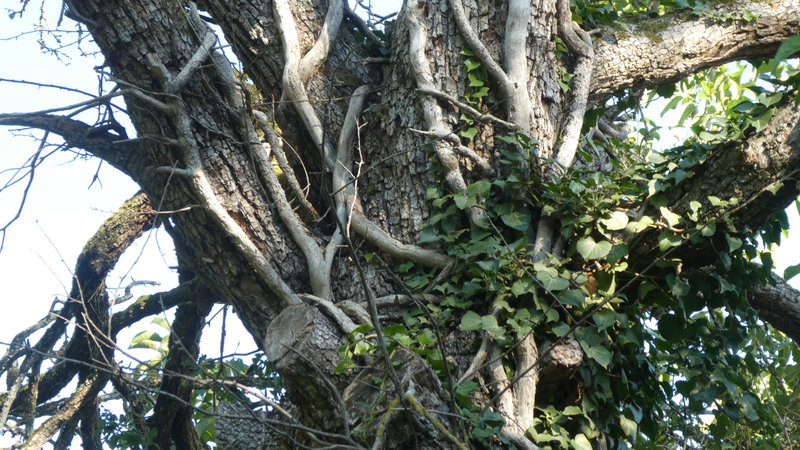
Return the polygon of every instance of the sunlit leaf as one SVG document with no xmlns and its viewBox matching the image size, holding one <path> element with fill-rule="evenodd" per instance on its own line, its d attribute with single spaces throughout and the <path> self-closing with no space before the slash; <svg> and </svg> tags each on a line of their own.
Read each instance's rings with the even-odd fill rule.
<svg viewBox="0 0 800 450">
<path fill-rule="evenodd" d="M 597 242 L 590 236 L 586 236 L 578 241 L 577 246 L 577 250 L 585 260 L 604 258 L 611 251 L 612 245 L 609 241 L 604 241 Z"/>
</svg>

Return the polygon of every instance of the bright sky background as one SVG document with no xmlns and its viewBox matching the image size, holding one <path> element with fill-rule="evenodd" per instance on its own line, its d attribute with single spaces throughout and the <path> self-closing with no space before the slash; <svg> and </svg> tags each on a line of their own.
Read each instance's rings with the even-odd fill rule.
<svg viewBox="0 0 800 450">
<path fill-rule="evenodd" d="M 9 229 L 0 258 L 0 298 L 4 314 L 0 315 L 0 342 L 7 343 L 18 332 L 45 315 L 54 297 L 65 298 L 70 288 L 71 272 L 82 246 L 109 214 L 137 191 L 137 186 L 128 178 L 107 165 L 100 167 L 98 182 L 92 183 L 100 161 L 76 159 L 73 153 L 60 152 L 52 156 L 38 168 L 21 216 Z M 0 62 L 0 78 L 60 84 L 92 92 L 97 92 L 97 76 L 92 68 L 103 63 L 99 58 L 76 56 L 59 61 L 54 55 L 41 53 L 37 41 L 39 37 L 36 33 L 10 39 L 37 26 L 39 12 L 37 3 L 31 2 L 24 16 L 15 20 L 0 17 Z M 109 286 L 123 288 L 133 280 L 154 280 L 162 283 L 154 288 L 134 288 L 136 296 L 169 289 L 177 283 L 177 275 L 168 267 L 176 265 L 169 236 L 162 230 L 152 232 L 126 253 L 109 279 Z M 32 111 L 75 103 L 88 99 L 79 94 L 0 81 L 0 113 Z M 0 170 L 18 167 L 36 150 L 38 144 L 32 138 L 14 137 L 8 127 L 0 127 Z M 23 184 L 0 193 L 0 226 L 13 216 L 20 204 Z M 779 269 L 800 262 L 800 232 L 781 247 L 776 259 Z M 250 337 L 239 328 L 228 330 L 226 353 L 249 351 L 255 348 Z M 211 356 L 218 356 L 219 348 L 218 332 L 204 334 L 204 350 Z M 49 25 L 55 27 L 62 2 L 51 0 L 45 4 Z M 793 226 L 800 229 L 796 208 L 792 205 L 788 210 Z M 383 8 L 395 11 L 394 2 L 375 1 Z M 119 335 L 122 346 L 133 336 L 131 332 Z M 0 174 L 0 187 L 7 181 L 8 171 Z M 71 55 L 78 55 L 74 46 L 64 50 Z M 66 35 L 63 45 L 75 37 Z M 0 354 L 5 353 L 6 347 L 0 344 Z M 42 133 L 33 130 L 33 136 L 41 137 Z M 85 44 L 83 50 L 91 50 L 92 46 Z"/>
</svg>

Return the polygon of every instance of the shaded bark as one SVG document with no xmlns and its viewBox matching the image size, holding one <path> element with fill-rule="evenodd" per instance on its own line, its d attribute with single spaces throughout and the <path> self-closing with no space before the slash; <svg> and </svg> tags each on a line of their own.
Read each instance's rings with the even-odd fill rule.
<svg viewBox="0 0 800 450">
<path fill-rule="evenodd" d="M 746 0 L 729 2 L 717 6 L 709 5 L 706 10 L 697 12 L 681 10 L 655 18 L 641 18 L 634 21 L 623 21 L 626 27 L 617 26 L 600 29 L 596 41 L 597 54 L 593 75 L 591 99 L 597 101 L 624 89 L 652 88 L 677 81 L 704 69 L 737 60 L 771 58 L 783 41 L 799 33 L 800 21 L 796 13 L 800 7 L 798 0 L 782 0 L 775 2 L 765 2 Z M 753 15 L 751 20 L 744 18 L 745 11 Z"/>
<path fill-rule="evenodd" d="M 800 342 L 800 328 L 798 324 L 800 320 L 800 291 L 791 287 L 783 279 L 777 279 L 775 285 L 767 285 L 758 287 L 750 294 L 749 298 L 752 306 L 758 311 L 759 317 L 777 329 L 781 331 L 796 342 Z"/>
</svg>

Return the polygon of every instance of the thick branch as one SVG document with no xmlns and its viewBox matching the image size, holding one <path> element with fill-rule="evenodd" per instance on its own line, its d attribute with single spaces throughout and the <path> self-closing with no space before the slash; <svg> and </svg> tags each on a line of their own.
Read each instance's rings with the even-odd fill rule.
<svg viewBox="0 0 800 450">
<path fill-rule="evenodd" d="M 159 448 L 169 448 L 173 442 L 185 449 L 201 449 L 205 447 L 198 435 L 193 424 L 193 409 L 191 405 L 191 395 L 194 388 L 180 377 L 169 374 L 184 374 L 193 370 L 199 350 L 199 341 L 206 318 L 211 309 L 212 302 L 187 303 L 180 306 L 175 315 L 175 319 L 172 324 L 168 354 L 164 368 L 165 374 L 159 389 L 175 396 L 160 395 L 154 407 L 153 414 L 149 419 L 150 428 L 159 430 L 155 440 Z"/>
<path fill-rule="evenodd" d="M 739 231 L 747 228 L 758 229 L 775 213 L 784 209 L 795 200 L 800 192 L 797 184 L 800 174 L 800 110 L 795 110 L 791 104 L 780 108 L 766 128 L 747 139 L 721 146 L 701 165 L 694 170 L 694 176 L 684 181 L 667 193 L 669 207 L 674 213 L 683 214 L 689 211 L 689 201 L 699 201 L 713 217 L 720 212 L 718 208 L 711 205 L 707 197 L 714 196 L 726 200 L 733 198 L 738 199 L 738 206 L 727 207 L 727 211 Z M 630 259 L 632 269 L 638 272 L 661 255 L 656 240 L 660 230 L 652 229 L 639 238 L 632 248 Z M 717 251 L 704 251 L 713 245 L 709 239 L 691 246 L 687 243 L 674 250 L 670 257 L 683 257 L 685 261 L 693 266 L 701 266 L 711 263 L 717 256 Z M 651 207 L 649 213 L 655 217 L 660 217 L 658 210 Z"/>
<path fill-rule="evenodd" d="M 627 88 L 648 88 L 673 82 L 704 69 L 735 60 L 772 57 L 783 40 L 800 33 L 800 0 L 783 0 L 772 2 L 765 2 L 754 0 L 738 0 L 710 10 L 709 14 L 696 15 L 692 12 L 683 10 L 652 19 L 639 19 L 626 23 L 627 29 L 615 26 L 602 29 L 595 43 L 596 53 L 590 99 L 596 101 L 617 91 Z M 741 17 L 746 10 L 757 17 L 749 22 Z"/>
<path fill-rule="evenodd" d="M 777 284 L 775 286 L 769 285 L 758 287 L 751 292 L 749 297 L 751 305 L 758 311 L 759 317 L 787 335 L 797 343 L 800 343 L 800 292 L 787 284 L 785 280 L 776 277 Z"/>
</svg>

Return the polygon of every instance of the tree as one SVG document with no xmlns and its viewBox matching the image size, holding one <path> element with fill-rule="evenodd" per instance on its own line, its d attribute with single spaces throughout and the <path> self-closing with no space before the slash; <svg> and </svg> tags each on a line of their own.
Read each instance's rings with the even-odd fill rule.
<svg viewBox="0 0 800 450">
<path fill-rule="evenodd" d="M 35 345 L 23 345 L 31 331 L 21 333 L 0 363 L 9 383 L 2 412 L 22 425 L 26 448 L 38 448 L 52 439 L 62 449 L 78 434 L 87 448 L 101 448 L 98 404 L 109 381 L 130 412 L 129 431 L 153 448 L 203 448 L 193 420 L 212 411 L 194 411 L 198 392 L 252 382 L 252 370 L 226 377 L 197 363 L 199 332 L 213 302 L 231 303 L 279 376 L 286 393 L 264 413 L 222 402 L 216 411 L 216 440 L 232 447 L 275 445 L 393 448 L 535 447 L 618 448 L 630 443 L 701 446 L 726 440 L 742 446 L 787 443 L 798 438 L 796 344 L 800 327 L 800 294 L 772 275 L 768 244 L 780 240 L 782 211 L 798 196 L 800 114 L 794 106 L 799 71 L 783 61 L 799 48 L 795 37 L 771 63 L 782 42 L 800 32 L 797 1 L 664 2 L 568 2 L 409 0 L 381 32 L 372 29 L 341 0 L 303 2 L 246 0 L 188 2 L 71 0 L 64 13 L 88 31 L 106 59 L 101 73 L 117 87 L 90 102 L 102 119 L 92 124 L 55 112 L 0 115 L 0 124 L 42 129 L 128 174 L 143 190 L 106 221 L 78 259 L 69 302 L 39 326 L 47 328 Z M 140 299 L 125 311 L 112 313 L 103 280 L 121 253 L 138 236 L 153 226 L 164 226 L 176 244 L 181 282 L 177 289 Z M 178 305 L 159 376 L 138 379 L 115 364 L 116 332 L 142 318 Z M 691 123 L 694 135 L 681 147 L 661 152 L 650 150 L 657 129 L 630 130 L 628 125 L 648 95 L 672 98 L 666 109 L 684 105 L 681 122 Z M 244 69 L 236 72 L 220 51 L 218 33 L 222 33 Z M 111 100 L 122 96 L 134 131 L 119 124 Z M 54 399 L 76 377 L 79 385 L 63 400 Z"/>
</svg>

